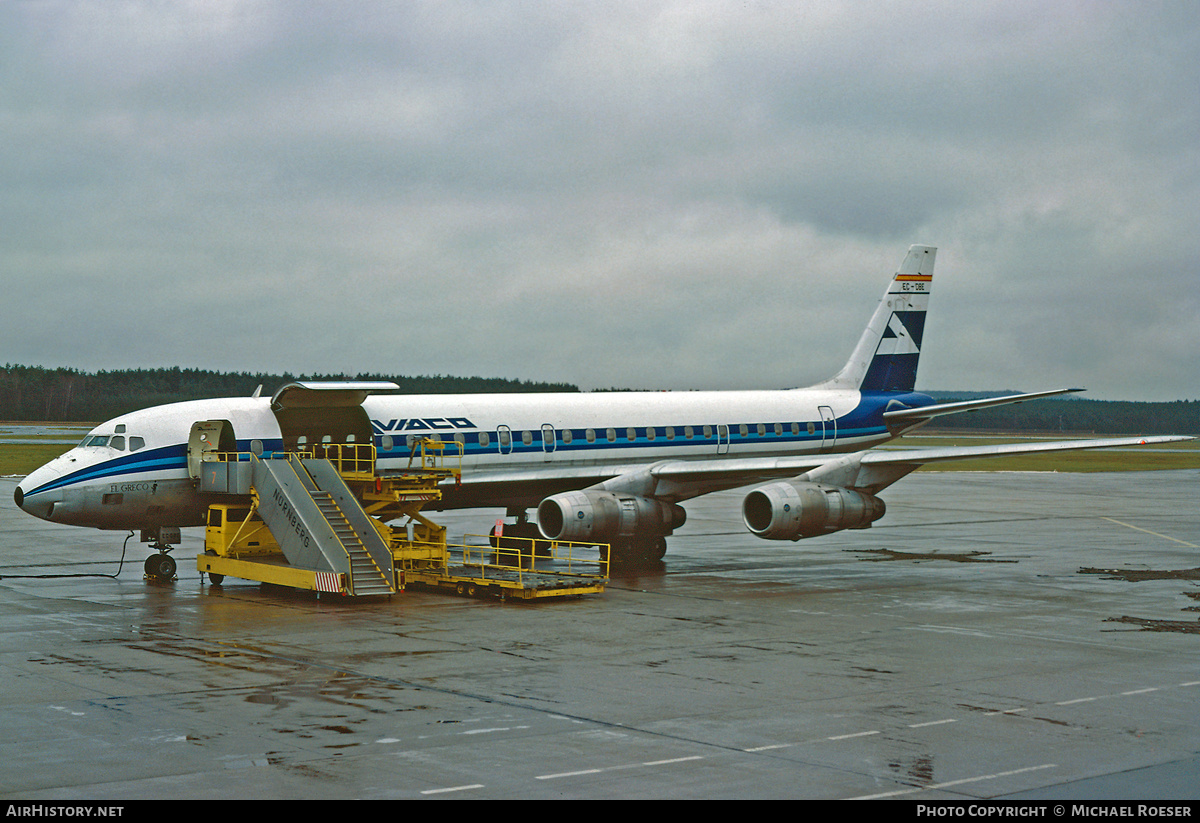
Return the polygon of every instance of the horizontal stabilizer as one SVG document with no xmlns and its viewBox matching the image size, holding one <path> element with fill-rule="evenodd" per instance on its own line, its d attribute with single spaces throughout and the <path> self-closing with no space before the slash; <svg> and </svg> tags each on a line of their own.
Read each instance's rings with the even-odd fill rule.
<svg viewBox="0 0 1200 823">
<path fill-rule="evenodd" d="M 926 421 L 935 417 L 966 412 L 1003 405 L 1024 402 L 1030 400 L 1085 391 L 1080 388 L 1072 388 L 972 400 L 913 408 L 896 409 L 884 412 L 883 417 L 890 429 L 898 428 L 897 424 L 907 424 Z"/>
</svg>

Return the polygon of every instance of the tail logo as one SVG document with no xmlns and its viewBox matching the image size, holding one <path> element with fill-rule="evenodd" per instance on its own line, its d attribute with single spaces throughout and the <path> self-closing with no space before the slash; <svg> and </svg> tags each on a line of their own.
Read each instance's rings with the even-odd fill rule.
<svg viewBox="0 0 1200 823">
<path fill-rule="evenodd" d="M 911 335 L 902 320 L 899 313 L 893 313 L 883 334 L 876 351 L 876 355 L 894 355 L 919 354 L 920 339 Z"/>
</svg>

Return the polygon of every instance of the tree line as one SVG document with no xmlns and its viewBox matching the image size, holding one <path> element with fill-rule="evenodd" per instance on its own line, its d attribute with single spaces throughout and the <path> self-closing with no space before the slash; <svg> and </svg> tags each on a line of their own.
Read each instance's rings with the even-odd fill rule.
<svg viewBox="0 0 1200 823">
<path fill-rule="evenodd" d="M 43 368 L 8 364 L 0 370 L 0 420 L 45 421 L 101 421 L 139 409 L 180 401 L 218 397 L 249 396 L 261 386 L 263 394 L 268 397 L 285 384 L 296 381 L 381 380 L 397 383 L 404 394 L 523 392 L 577 392 L 579 387 L 565 383 L 534 382 L 497 378 L 443 376 L 401 376 L 370 374 L 318 374 L 304 375 L 256 373 L 224 373 L 199 369 L 169 368 L 102 371 L 91 373 L 69 368 Z"/>
<path fill-rule="evenodd" d="M 961 431 L 969 430 L 1076 435 L 1081 434 L 1148 435 L 1165 434 L 1200 435 L 1200 401 L 1145 402 L 1092 400 L 1079 398 L 1062 399 L 1058 398 L 1031 401 L 936 418 L 929 425 L 929 429 Z M 947 393 L 939 402 L 951 402 L 967 397 L 955 397 Z"/>
<path fill-rule="evenodd" d="M 169 368 L 86 372 L 69 368 L 44 368 L 8 364 L 0 370 L 0 420 L 53 421 L 101 421 L 139 409 L 180 401 L 216 397 L 249 396 L 260 386 L 267 397 L 285 384 L 299 380 L 382 380 L 396 383 L 405 394 L 532 392 L 578 392 L 573 384 L 476 377 L 320 374 L 304 375 L 256 373 L 225 373 L 199 369 Z M 1138 402 L 1056 398 L 1022 403 L 937 418 L 929 426 L 940 430 L 1080 434 L 1200 434 L 1200 401 Z M 1005 393 L 931 392 L 940 403 Z"/>
</svg>

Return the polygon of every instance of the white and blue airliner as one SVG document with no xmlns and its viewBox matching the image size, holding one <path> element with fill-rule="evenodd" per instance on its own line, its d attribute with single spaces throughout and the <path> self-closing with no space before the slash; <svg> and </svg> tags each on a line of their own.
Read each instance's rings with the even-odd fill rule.
<svg viewBox="0 0 1200 823">
<path fill-rule="evenodd" d="M 199 491 L 200 456 L 207 450 L 252 452 L 260 455 L 300 449 L 315 443 L 374 443 L 380 471 L 405 467 L 417 439 L 430 438 L 456 443 L 463 455 L 461 483 L 447 483 L 438 508 L 503 507 L 518 520 L 505 533 L 612 544 L 613 561 L 658 560 L 666 552 L 666 539 L 686 518 L 681 503 L 709 492 L 762 483 L 743 498 L 742 518 L 747 530 L 765 539 L 796 540 L 870 525 L 886 511 L 879 492 L 921 465 L 943 460 L 1165 442 L 1190 438 L 1157 437 L 880 451 L 872 449 L 939 416 L 1074 391 L 1069 389 L 942 404 L 914 390 L 937 249 L 914 244 L 894 276 L 847 363 L 834 377 L 808 388 L 758 391 L 636 392 L 408 396 L 397 394 L 393 383 L 290 383 L 270 398 L 256 396 L 180 402 L 125 414 L 95 427 L 78 446 L 30 474 L 16 488 L 15 501 L 25 512 L 56 523 L 115 530 L 141 530 L 149 541 L 165 529 L 201 525 L 214 496 Z M 528 509 L 536 509 L 536 524 L 525 521 Z"/>
</svg>

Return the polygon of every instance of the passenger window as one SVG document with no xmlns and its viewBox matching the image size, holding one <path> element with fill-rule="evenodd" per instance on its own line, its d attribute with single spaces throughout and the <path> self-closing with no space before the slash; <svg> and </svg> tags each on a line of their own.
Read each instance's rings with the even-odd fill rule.
<svg viewBox="0 0 1200 823">
<path fill-rule="evenodd" d="M 688 439 L 693 439 L 694 435 L 694 430 L 692 426 L 686 426 L 684 430 L 685 438 Z"/>
<path fill-rule="evenodd" d="M 590 428 L 586 430 L 586 438 L 587 442 L 591 443 L 595 442 L 596 434 L 594 429 Z"/>
<path fill-rule="evenodd" d="M 765 436 L 766 432 L 766 425 L 761 423 L 757 425 L 757 432 L 758 436 Z"/>
<path fill-rule="evenodd" d="M 561 431 L 561 436 L 563 444 L 570 444 L 573 439 L 573 431 L 570 429 L 566 429 Z"/>
<path fill-rule="evenodd" d="M 656 437 L 656 431 L 655 427 L 647 427 L 646 434 L 647 440 L 653 441 Z"/>
<path fill-rule="evenodd" d="M 807 425 L 807 433 L 812 436 L 815 432 L 815 427 L 814 423 L 810 422 Z"/>
<path fill-rule="evenodd" d="M 782 435 L 783 431 L 782 423 L 776 423 L 773 428 L 775 436 L 779 436 Z"/>
<path fill-rule="evenodd" d="M 616 438 L 616 433 L 615 429 L 610 427 L 606 431 L 606 437 L 609 442 L 615 442 Z"/>
<path fill-rule="evenodd" d="M 635 427 L 628 427 L 626 430 L 626 439 L 631 442 L 637 439 L 637 435 Z"/>
<path fill-rule="evenodd" d="M 794 436 L 799 434 L 799 424 L 794 421 L 791 425 L 791 432 Z"/>
<path fill-rule="evenodd" d="M 527 431 L 522 431 L 521 437 L 523 445 L 531 445 L 533 441 L 532 431 L 525 430 Z"/>
<path fill-rule="evenodd" d="M 741 424 L 738 429 L 740 437 L 746 437 L 748 434 L 748 428 L 746 424 Z"/>
<path fill-rule="evenodd" d="M 674 427 L 668 426 L 666 429 L 666 438 L 669 440 L 673 440 L 675 437 L 675 431 Z"/>
<path fill-rule="evenodd" d="M 250 442 L 250 451 L 256 456 L 262 457 L 263 449 L 263 444 L 261 440 L 255 439 Z M 131 442 L 132 444 L 132 437 Z"/>
<path fill-rule="evenodd" d="M 487 447 L 490 442 L 490 438 L 488 432 L 480 432 L 478 437 L 479 445 L 482 447 Z"/>
<path fill-rule="evenodd" d="M 511 434 L 509 429 L 502 429 L 498 431 L 499 439 L 499 443 L 501 447 L 508 447 L 511 443 Z"/>
<path fill-rule="evenodd" d="M 712 431 L 712 426 L 706 424 L 703 428 L 703 435 L 705 439 L 711 439 L 713 430 Z"/>
<path fill-rule="evenodd" d="M 394 442 L 392 436 L 386 435 L 381 438 L 381 448 L 385 451 L 392 451 L 394 447 Z"/>
<path fill-rule="evenodd" d="M 138 436 L 129 436 L 129 448 L 130 452 L 139 450 L 145 446 L 145 442 L 143 438 Z"/>
</svg>

